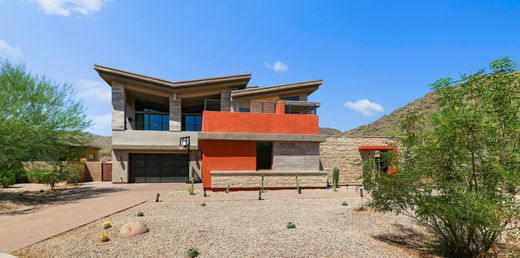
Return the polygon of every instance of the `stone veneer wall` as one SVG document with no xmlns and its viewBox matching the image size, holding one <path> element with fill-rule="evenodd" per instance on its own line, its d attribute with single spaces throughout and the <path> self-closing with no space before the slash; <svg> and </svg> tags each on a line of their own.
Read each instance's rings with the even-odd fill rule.
<svg viewBox="0 0 520 258">
<path fill-rule="evenodd" d="M 273 142 L 273 159 L 272 170 L 287 170 L 316 171 L 320 170 L 320 148 L 318 142 Z"/>
<path fill-rule="evenodd" d="M 324 170 L 329 170 L 329 181 L 332 182 L 332 172 L 334 167 L 338 167 L 340 171 L 339 185 L 359 185 L 363 182 L 360 178 L 362 175 L 362 153 L 358 150 L 358 146 L 363 145 L 386 145 L 392 142 L 389 138 L 377 137 L 357 137 L 335 136 L 329 136 L 326 141 L 320 144 L 320 154 L 321 164 Z"/>
</svg>

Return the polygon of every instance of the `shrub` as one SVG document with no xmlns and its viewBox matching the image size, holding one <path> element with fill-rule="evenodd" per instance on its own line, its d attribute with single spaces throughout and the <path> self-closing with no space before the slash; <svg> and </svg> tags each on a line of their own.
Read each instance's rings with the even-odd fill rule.
<svg viewBox="0 0 520 258">
<path fill-rule="evenodd" d="M 12 170 L 6 170 L 8 171 L 4 171 L 0 172 L 0 187 L 4 188 L 15 184 L 16 182 L 16 172 Z"/>
<path fill-rule="evenodd" d="M 142 217 L 144 216 L 144 213 L 141 211 L 140 210 L 137 214 L 137 216 Z"/>
<path fill-rule="evenodd" d="M 205 207 L 206 205 L 206 203 L 204 202 L 200 204 L 202 205 L 200 206 Z"/>
<path fill-rule="evenodd" d="M 99 238 L 100 241 L 103 242 L 108 242 L 110 239 L 108 234 L 106 233 L 102 233 Z"/>
<path fill-rule="evenodd" d="M 287 225 L 287 229 L 295 229 L 296 227 L 296 226 L 293 222 L 289 222 Z"/>
<path fill-rule="evenodd" d="M 348 206 L 348 202 L 346 201 L 345 200 L 342 204 L 342 206 Z"/>
<path fill-rule="evenodd" d="M 79 179 L 79 176 L 82 170 L 82 165 L 76 164 L 64 164 L 61 162 L 57 162 L 45 167 L 36 167 L 31 169 L 27 174 L 30 181 L 50 185 L 53 190 L 55 186 L 58 183 L 71 180 L 69 181 L 77 183 Z"/>
<path fill-rule="evenodd" d="M 107 229 L 112 227 L 111 223 L 108 221 L 104 221 L 102 225 L 103 229 Z"/>
<path fill-rule="evenodd" d="M 394 161 L 396 173 L 388 174 L 381 173 L 373 166 L 365 166 L 363 185 L 371 193 L 372 199 L 370 206 L 378 210 L 405 214 L 416 219 L 432 232 L 443 255 L 454 257 L 484 257 L 497 255 L 489 253 L 506 231 L 518 228 L 520 219 L 520 200 L 515 197 L 520 185 L 520 107 L 520 79 L 516 70 L 516 66 L 508 57 L 492 62 L 489 70 L 481 70 L 471 75 L 464 75 L 456 82 L 450 78 L 440 79 L 431 85 L 434 92 L 438 110 L 426 117 L 417 112 L 411 111 L 406 115 L 401 126 L 402 135 L 399 139 L 399 158 Z"/>
<path fill-rule="evenodd" d="M 64 176 L 67 181 L 67 182 L 71 183 L 75 185 L 79 182 L 81 173 L 84 171 L 84 164 L 68 164 L 64 166 L 64 171 L 65 175 Z"/>
<path fill-rule="evenodd" d="M 199 253 L 198 249 L 194 247 L 190 247 L 187 251 L 187 256 L 192 258 L 195 257 L 199 256 L 200 253 Z"/>
<path fill-rule="evenodd" d="M 335 167 L 333 170 L 333 190 L 336 191 L 338 190 L 336 189 L 338 185 L 339 179 L 339 168 Z"/>
</svg>

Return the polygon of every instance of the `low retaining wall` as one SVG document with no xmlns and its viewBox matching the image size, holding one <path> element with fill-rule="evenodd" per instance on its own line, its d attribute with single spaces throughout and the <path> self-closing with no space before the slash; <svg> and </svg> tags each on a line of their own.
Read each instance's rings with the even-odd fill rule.
<svg viewBox="0 0 520 258">
<path fill-rule="evenodd" d="M 291 171 L 211 171 L 211 175 L 212 189 L 216 190 L 225 189 L 229 186 L 232 189 L 249 189 L 253 190 L 261 188 L 262 180 L 262 175 L 264 178 L 264 189 L 273 189 L 296 188 L 296 173 L 298 176 L 299 186 L 303 188 L 323 188 L 327 187 L 327 177 L 328 171 L 301 171 L 297 172 Z"/>
</svg>

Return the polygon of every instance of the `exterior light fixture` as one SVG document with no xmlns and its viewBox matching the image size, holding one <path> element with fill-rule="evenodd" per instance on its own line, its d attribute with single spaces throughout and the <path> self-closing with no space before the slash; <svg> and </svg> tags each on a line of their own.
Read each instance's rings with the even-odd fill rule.
<svg viewBox="0 0 520 258">
<path fill-rule="evenodd" d="M 188 163 L 188 171 L 189 173 L 191 169 L 190 162 L 190 136 L 186 136 L 184 137 L 180 137 L 179 142 L 179 147 L 182 149 L 187 149 Z M 186 183 L 189 183 L 189 177 L 188 180 Z M 191 175 L 192 177 L 195 175 Z"/>
</svg>

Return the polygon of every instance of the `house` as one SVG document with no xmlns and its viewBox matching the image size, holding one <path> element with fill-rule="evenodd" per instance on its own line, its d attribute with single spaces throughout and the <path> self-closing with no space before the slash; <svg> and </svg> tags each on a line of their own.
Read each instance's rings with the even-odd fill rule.
<svg viewBox="0 0 520 258">
<path fill-rule="evenodd" d="M 321 103 L 308 101 L 308 96 L 321 86 L 322 80 L 301 82 L 267 87 L 248 86 L 252 74 L 247 74 L 174 82 L 98 65 L 93 67 L 112 89 L 112 179 L 113 183 L 168 182 L 183 182 L 194 180 L 203 183 L 203 187 L 210 190 L 239 189 L 249 190 L 261 188 L 274 189 L 292 188 L 296 187 L 327 187 L 327 171 L 320 170 L 320 142 L 325 141 L 325 137 L 319 134 L 318 116 L 315 112 Z"/>
</svg>

